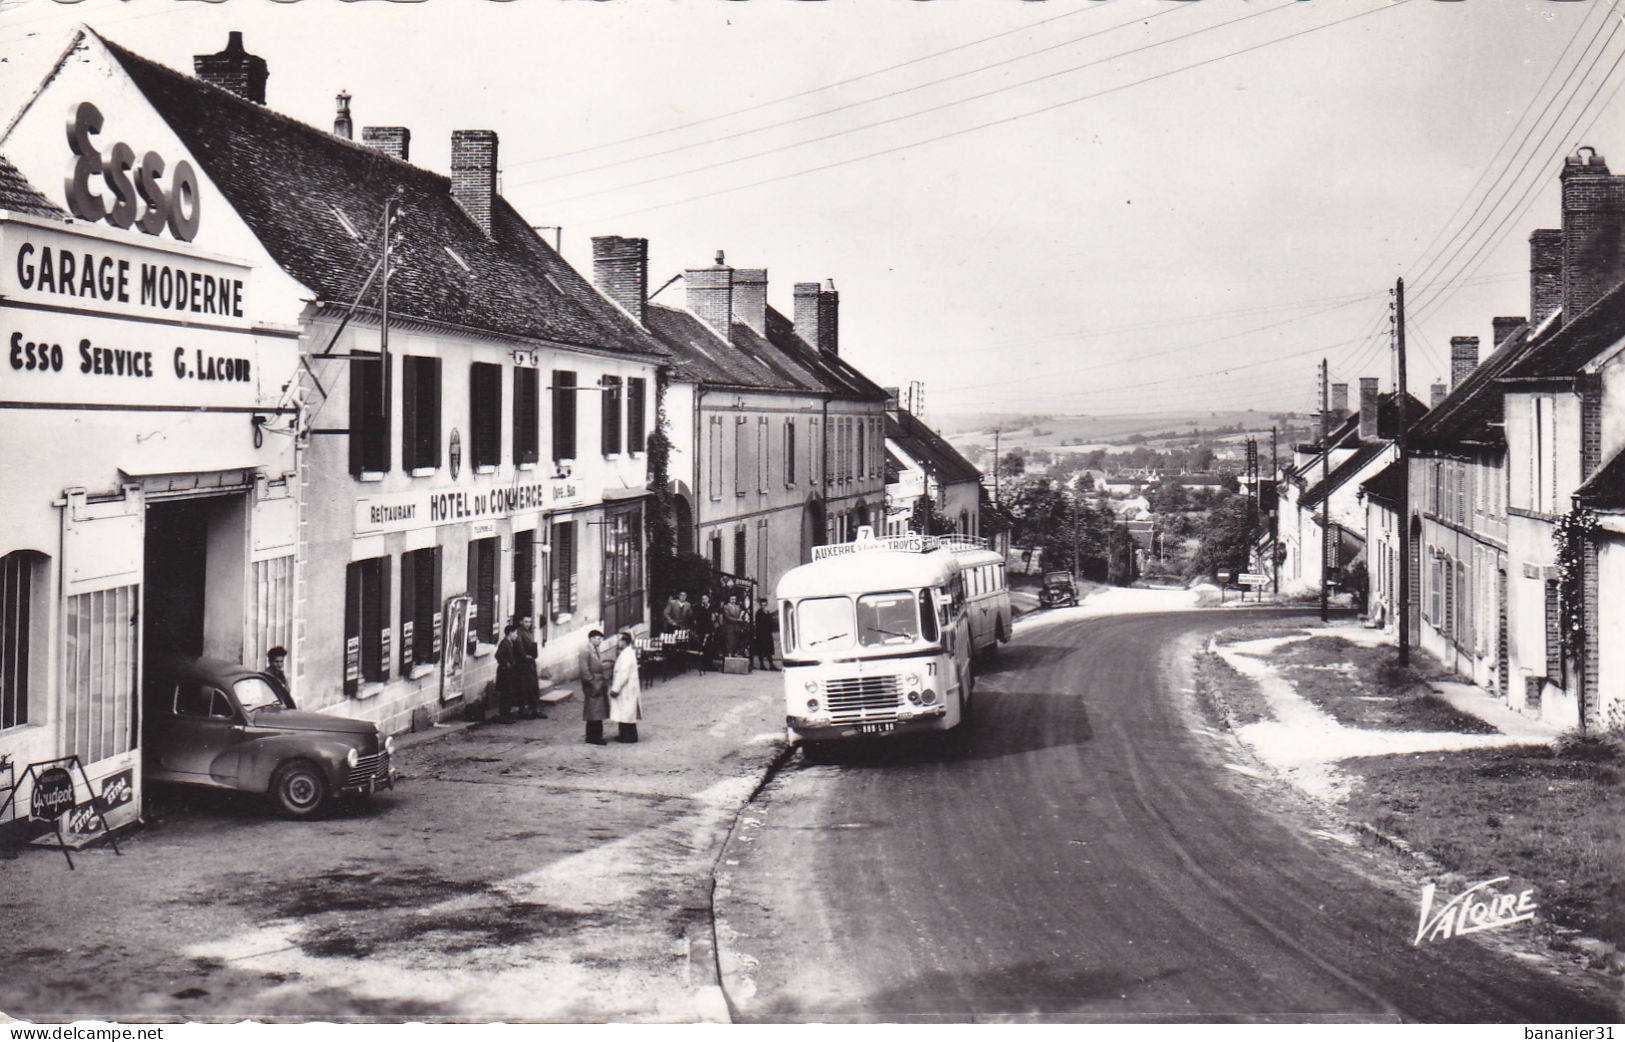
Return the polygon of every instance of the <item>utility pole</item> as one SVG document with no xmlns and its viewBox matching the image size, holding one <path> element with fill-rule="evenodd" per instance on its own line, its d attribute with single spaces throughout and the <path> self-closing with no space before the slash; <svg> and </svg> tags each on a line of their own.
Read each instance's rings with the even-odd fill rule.
<svg viewBox="0 0 1625 1042">
<path fill-rule="evenodd" d="M 1409 459 L 1407 445 L 1408 418 L 1406 405 L 1407 389 L 1405 331 L 1404 284 L 1402 277 L 1397 279 L 1394 291 L 1393 338 L 1396 352 L 1397 380 L 1398 428 L 1396 434 L 1396 447 L 1402 482 L 1399 495 L 1398 542 L 1399 553 L 1397 614 L 1398 618 L 1398 664 L 1403 667 L 1410 665 L 1410 529 L 1409 520 L 1410 506 Z"/>
<path fill-rule="evenodd" d="M 1000 471 L 1001 467 L 1000 448 L 1000 439 L 1001 429 L 996 426 L 993 432 L 995 436 L 995 447 L 993 464 L 995 484 L 993 496 L 996 506 L 1001 506 L 1000 493 Z"/>
<path fill-rule="evenodd" d="M 1330 453 L 1328 401 L 1328 361 L 1323 358 L 1320 369 L 1321 441 L 1322 471 L 1320 514 L 1321 549 L 1322 553 L 1320 589 L 1320 619 L 1323 623 L 1328 621 L 1328 590 L 1330 547 L 1328 504 L 1329 459 Z"/>
<path fill-rule="evenodd" d="M 1271 553 L 1272 593 L 1279 594 L 1279 486 L 1277 488 L 1270 513 L 1271 529 Z M 1272 424 L 1271 435 L 1272 456 L 1271 477 L 1272 483 L 1278 482 L 1279 477 L 1278 460 L 1277 429 Z"/>
<path fill-rule="evenodd" d="M 1073 579 L 1076 583 L 1080 575 L 1079 564 L 1079 535 L 1078 528 L 1079 518 L 1077 485 L 1075 478 L 1071 487 L 1072 570 Z M 1108 560 L 1110 543 L 1108 539 Z"/>
</svg>

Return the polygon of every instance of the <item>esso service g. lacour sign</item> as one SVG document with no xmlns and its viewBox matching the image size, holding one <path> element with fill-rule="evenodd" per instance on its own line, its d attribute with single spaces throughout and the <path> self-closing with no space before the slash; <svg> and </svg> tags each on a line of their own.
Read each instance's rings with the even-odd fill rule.
<svg viewBox="0 0 1625 1042">
<path fill-rule="evenodd" d="M 149 235 L 160 235 L 166 226 L 177 240 L 191 242 L 199 227 L 200 203 L 197 174 L 187 160 L 177 161 L 165 179 L 166 161 L 155 151 L 146 151 L 137 163 L 134 149 L 121 140 L 100 151 L 91 136 L 102 132 L 103 116 L 92 102 L 79 102 L 70 108 L 66 128 L 68 144 L 74 156 L 63 186 L 71 214 L 90 223 L 104 220 L 120 229 L 136 228 Z M 112 193 L 111 199 L 92 188 L 92 178 L 99 178 L 103 187 Z"/>
</svg>

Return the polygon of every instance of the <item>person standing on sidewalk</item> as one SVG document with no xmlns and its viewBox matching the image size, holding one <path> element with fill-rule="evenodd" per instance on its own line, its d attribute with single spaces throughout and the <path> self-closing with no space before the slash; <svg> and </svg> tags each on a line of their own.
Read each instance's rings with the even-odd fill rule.
<svg viewBox="0 0 1625 1042">
<path fill-rule="evenodd" d="M 610 707 L 609 718 L 618 724 L 617 742 L 635 743 L 639 740 L 637 722 L 641 716 L 641 688 L 636 651 L 631 633 L 624 630 L 617 635 L 619 651 L 615 660 L 610 687 Z"/>
<path fill-rule="evenodd" d="M 762 662 L 762 669 L 776 670 L 774 663 L 774 639 L 777 628 L 777 617 L 769 608 L 768 598 L 761 597 L 751 623 L 751 664 L 754 669 L 758 660 Z"/>
<path fill-rule="evenodd" d="M 588 646 L 581 651 L 579 658 L 583 699 L 583 715 L 585 722 L 585 739 L 587 743 L 598 745 L 606 744 L 603 734 L 603 721 L 609 718 L 611 708 L 608 692 L 609 664 L 605 662 L 602 646 L 605 634 L 595 629 L 588 634 Z"/>
<path fill-rule="evenodd" d="M 497 720 L 502 723 L 513 723 L 517 700 L 516 676 L 518 651 L 517 646 L 517 627 L 511 620 L 505 627 L 495 653 L 497 665 L 496 675 L 492 690 L 495 698 L 498 713 Z"/>
<path fill-rule="evenodd" d="M 538 647 L 534 634 L 534 620 L 526 616 L 519 620 L 516 638 L 515 683 L 518 694 L 518 705 L 524 716 L 534 719 L 546 719 L 546 714 L 542 709 L 537 665 Z"/>
<path fill-rule="evenodd" d="M 690 629 L 693 619 L 693 607 L 688 601 L 687 591 L 678 591 L 671 595 L 664 610 L 664 619 L 668 632 Z"/>
<path fill-rule="evenodd" d="M 693 619 L 693 639 L 701 655 L 702 671 L 710 666 L 716 652 L 716 634 L 718 622 L 718 614 L 708 593 L 702 593 L 695 608 Z"/>
</svg>

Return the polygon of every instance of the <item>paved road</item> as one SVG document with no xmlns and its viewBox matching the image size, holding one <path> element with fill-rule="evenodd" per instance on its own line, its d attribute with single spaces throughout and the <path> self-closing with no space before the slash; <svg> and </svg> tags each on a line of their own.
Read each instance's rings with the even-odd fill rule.
<svg viewBox="0 0 1625 1042">
<path fill-rule="evenodd" d="M 1315 820 L 1279 801 L 1270 786 L 1224 768 L 1225 745 L 1194 727 L 1169 651 L 1203 632 L 1240 620 L 1211 612 L 1080 619 L 1026 629 L 982 679 L 976 731 L 963 746 L 888 744 L 784 772 L 751 807 L 723 858 L 716 901 L 726 980 L 737 1017 L 748 1020 L 1173 1020 L 1272 1019 L 1577 1022 L 1618 1021 L 1617 992 L 1575 973 L 1560 977 L 1534 956 L 1523 960 L 1469 938 L 1414 950 L 1415 889 L 1387 856 L 1314 834 Z"/>
</svg>

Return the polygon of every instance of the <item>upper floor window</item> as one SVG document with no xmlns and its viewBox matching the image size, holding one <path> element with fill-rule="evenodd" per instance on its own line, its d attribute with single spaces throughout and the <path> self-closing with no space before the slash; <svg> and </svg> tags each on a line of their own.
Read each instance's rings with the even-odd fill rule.
<svg viewBox="0 0 1625 1042">
<path fill-rule="evenodd" d="M 499 364 L 473 363 L 470 369 L 470 449 L 472 465 L 476 468 L 495 468 L 500 462 L 501 399 L 500 393 L 502 368 Z"/>
<path fill-rule="evenodd" d="M 785 419 L 784 431 L 785 483 L 787 487 L 796 484 L 796 427 L 794 418 Z"/>
<path fill-rule="evenodd" d="M 539 461 L 539 371 L 533 368 L 517 367 L 513 371 L 513 451 L 515 464 L 533 464 Z"/>
<path fill-rule="evenodd" d="M 734 425 L 734 468 L 734 489 L 737 496 L 743 496 L 746 492 L 748 471 L 745 463 L 747 447 L 747 417 L 736 417 Z"/>
<path fill-rule="evenodd" d="M 403 406 L 402 467 L 408 471 L 438 468 L 441 464 L 441 360 L 436 357 L 402 356 Z"/>
<path fill-rule="evenodd" d="M 381 362 L 374 358 L 351 358 L 349 366 L 349 458 L 351 474 L 358 476 L 364 473 L 384 473 L 390 469 L 390 418 L 389 403 L 390 395 L 389 374 Z"/>
<path fill-rule="evenodd" d="M 723 421 L 721 417 L 709 417 L 707 445 L 707 456 L 708 492 L 711 500 L 720 500 L 722 493 L 722 433 Z"/>
<path fill-rule="evenodd" d="M 758 418 L 756 445 L 756 457 L 757 487 L 760 494 L 768 491 L 769 452 L 768 430 L 769 424 L 769 417 L 763 416 Z"/>
<path fill-rule="evenodd" d="M 629 452 L 637 453 L 645 451 L 647 432 L 647 381 L 643 378 L 629 378 L 627 382 L 627 447 Z"/>
<path fill-rule="evenodd" d="M 622 382 L 620 377 L 612 376 L 604 376 L 601 381 L 602 391 L 602 451 L 604 455 L 619 454 L 622 450 Z"/>
<path fill-rule="evenodd" d="M 555 461 L 573 460 L 577 457 L 576 414 L 577 372 L 555 369 L 552 373 L 552 452 Z"/>
</svg>

